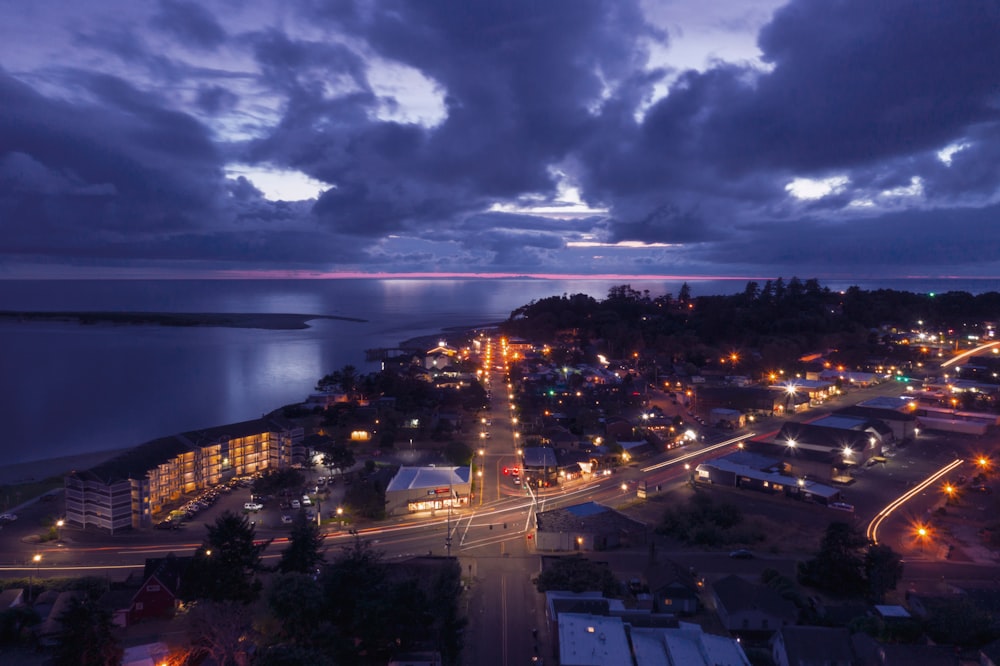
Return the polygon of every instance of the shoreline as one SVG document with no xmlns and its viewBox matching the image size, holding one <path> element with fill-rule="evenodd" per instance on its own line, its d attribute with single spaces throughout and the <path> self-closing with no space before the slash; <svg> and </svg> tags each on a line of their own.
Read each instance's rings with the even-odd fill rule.
<svg viewBox="0 0 1000 666">
<path fill-rule="evenodd" d="M 0 467 L 0 485 L 14 486 L 40 482 L 55 477 L 60 477 L 74 470 L 86 470 L 133 450 L 135 445 L 122 448 L 66 455 L 32 461 L 11 464 Z M 72 322 L 74 316 L 86 315 L 98 317 L 106 314 L 137 317 L 134 321 L 124 322 L 116 319 L 113 323 L 145 324 L 156 323 L 143 318 L 153 315 L 160 317 L 210 317 L 229 318 L 236 317 L 247 318 L 242 326 L 228 324 L 232 327 L 245 327 L 282 329 L 290 326 L 276 326 L 277 323 L 320 318 L 364 322 L 368 320 L 332 316 L 285 314 L 221 314 L 217 315 L 173 313 L 93 313 L 39 312 L 26 314 L 27 318 L 48 321 Z M 416 337 L 402 342 L 400 346 L 434 344 L 439 340 L 457 334 L 464 337 L 479 329 L 497 327 L 499 322 L 474 326 L 454 326 L 443 329 L 437 334 Z M 9 319 L 21 313 L 0 311 L 0 320 Z M 227 324 L 204 323 L 187 325 L 223 326 Z M 271 326 L 264 325 L 266 319 L 270 319 Z M 250 326 L 251 320 L 255 320 L 258 325 Z M 181 324 L 160 324 L 164 325 L 186 325 Z"/>
<path fill-rule="evenodd" d="M 38 482 L 55 477 L 60 477 L 69 472 L 76 470 L 85 470 L 98 465 L 128 451 L 134 447 L 126 447 L 119 449 L 112 449 L 95 452 L 74 454 L 7 465 L 0 468 L 0 485 L 19 485 Z"/>
<path fill-rule="evenodd" d="M 53 311 L 0 311 L 0 321 L 24 322 L 29 321 L 39 321 L 88 325 L 106 324 L 121 325 L 152 325 L 178 327 L 207 327 L 252 328 L 274 330 L 293 330 L 309 328 L 309 320 L 325 319 L 367 323 L 367 319 L 332 315 L 286 313 L 221 313 L 123 312 Z"/>
</svg>

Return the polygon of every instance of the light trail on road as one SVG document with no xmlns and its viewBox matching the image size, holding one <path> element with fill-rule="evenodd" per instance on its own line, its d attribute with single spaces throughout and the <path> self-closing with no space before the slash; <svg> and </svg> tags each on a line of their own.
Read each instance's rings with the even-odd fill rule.
<svg viewBox="0 0 1000 666">
<path fill-rule="evenodd" d="M 1000 342 L 992 342 L 980 346 L 957 355 L 939 364 L 941 368 L 946 368 L 953 364 L 987 349 L 1000 345 Z"/>
<path fill-rule="evenodd" d="M 641 469 L 642 473 L 652 471 L 683 462 L 690 459 L 718 449 L 723 448 L 750 438 L 756 435 L 756 433 L 747 433 L 747 434 L 739 436 L 699 450 L 691 452 L 679 457 L 675 458 L 647 467 Z"/>
<path fill-rule="evenodd" d="M 904 493 L 880 511 L 869 524 L 866 533 L 867 538 L 874 544 L 878 544 L 877 535 L 878 529 L 884 520 L 888 518 L 894 511 L 907 501 L 924 490 L 942 477 L 961 465 L 964 461 L 960 459 L 956 459 L 930 476 L 910 490 Z"/>
</svg>

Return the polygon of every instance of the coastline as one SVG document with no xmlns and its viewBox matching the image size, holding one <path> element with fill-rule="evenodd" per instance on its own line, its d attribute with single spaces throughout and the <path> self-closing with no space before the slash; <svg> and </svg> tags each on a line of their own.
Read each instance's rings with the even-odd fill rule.
<svg viewBox="0 0 1000 666">
<path fill-rule="evenodd" d="M 78 316 L 96 317 L 93 321 L 105 321 L 99 317 L 107 314 L 114 315 L 117 319 L 106 321 L 110 323 L 209 326 L 222 326 L 278 329 L 299 328 L 288 324 L 300 321 L 322 318 L 363 322 L 367 320 L 332 316 L 284 314 L 220 314 L 148 313 L 79 313 L 57 312 L 19 313 L 0 311 L 0 320 L 12 318 L 24 313 L 27 319 L 33 319 L 71 323 Z M 55 477 L 60 477 L 74 470 L 86 470 L 132 450 L 135 446 L 93 452 L 74 454 L 0 466 L 0 484 L 13 486 L 34 483 Z M 465 337 L 482 328 L 495 328 L 499 323 L 493 323 L 474 326 L 450 326 L 436 334 L 411 338 L 400 345 L 432 346 L 442 338 Z M 168 324 L 146 318 L 152 316 L 163 317 L 203 318 L 206 323 L 194 324 Z M 233 321 L 240 317 L 239 323 L 210 323 L 224 318 Z M 94 322 L 78 320 L 81 325 Z M 127 321 L 117 317 L 134 317 Z"/>
<path fill-rule="evenodd" d="M 309 328 L 309 321 L 317 319 L 327 319 L 365 323 L 366 319 L 331 315 L 285 313 L 199 313 L 145 312 L 27 311 L 0 311 L 0 320 L 20 322 L 29 321 L 44 321 L 68 323 L 76 323 L 82 325 L 108 324 L 121 325 L 152 325 L 182 327 L 208 327 L 253 328 L 273 330 L 292 330 Z"/>
<path fill-rule="evenodd" d="M 54 477 L 58 477 L 75 470 L 85 470 L 100 464 L 131 449 L 126 448 L 76 454 L 53 458 L 6 465 L 0 467 L 0 485 L 18 485 L 37 482 Z"/>
</svg>

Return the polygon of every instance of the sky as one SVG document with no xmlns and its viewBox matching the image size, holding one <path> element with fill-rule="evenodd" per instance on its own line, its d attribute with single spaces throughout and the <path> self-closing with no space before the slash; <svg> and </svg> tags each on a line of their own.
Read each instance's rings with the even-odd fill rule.
<svg viewBox="0 0 1000 666">
<path fill-rule="evenodd" d="M 994 1 L 814 0 L 358 0 L 0 0 L 0 277 L 465 275 L 825 277 L 1000 277 L 1000 3 Z"/>
</svg>

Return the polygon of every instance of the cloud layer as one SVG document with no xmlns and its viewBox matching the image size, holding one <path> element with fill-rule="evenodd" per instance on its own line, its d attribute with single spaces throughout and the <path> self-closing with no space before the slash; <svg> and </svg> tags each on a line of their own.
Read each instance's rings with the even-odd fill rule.
<svg viewBox="0 0 1000 666">
<path fill-rule="evenodd" d="M 855 276 L 996 275 L 1000 246 L 1000 39 L 1000 7 L 995 3 L 874 3 L 864 0 L 766 2 L 703 14 L 697 2 L 650 3 L 616 0 L 361 2 L 104 1 L 85 10 L 65 0 L 42 0 L 6 9 L 0 50 L 0 269 L 96 267 L 188 271 L 412 272 Z M 298 201 L 278 201 L 265 183 L 267 171 L 299 174 L 323 189 Z M 757 48 L 735 57 L 726 43 L 752 43 Z M 699 43 L 707 57 L 692 66 L 689 52 Z"/>
</svg>

